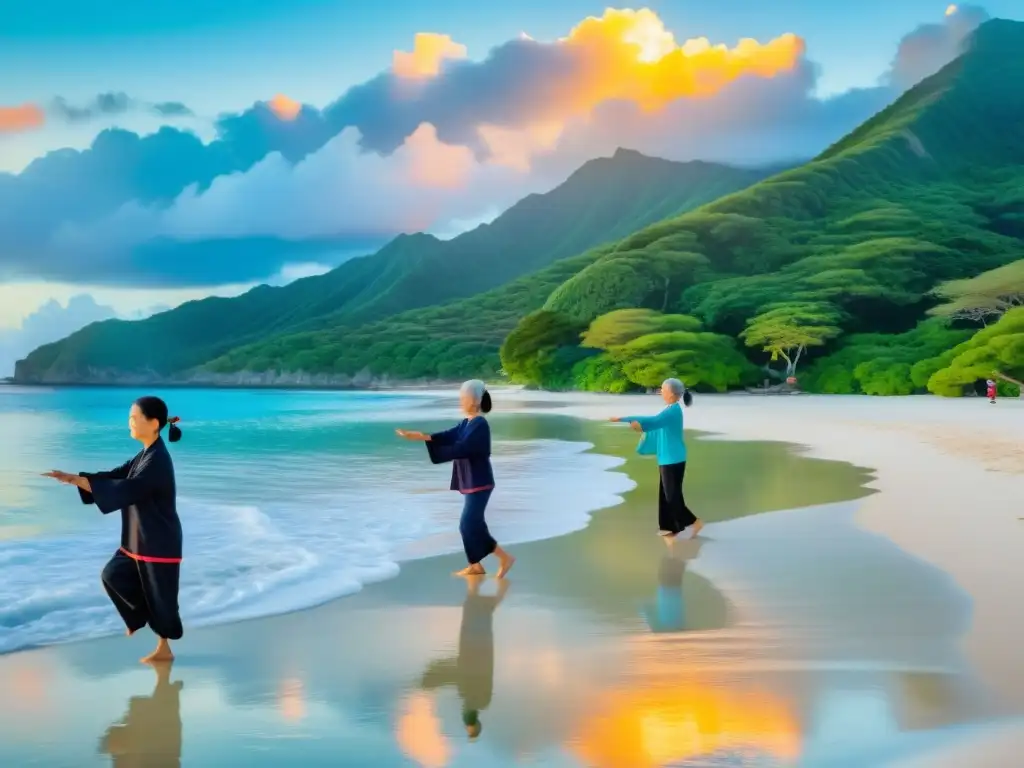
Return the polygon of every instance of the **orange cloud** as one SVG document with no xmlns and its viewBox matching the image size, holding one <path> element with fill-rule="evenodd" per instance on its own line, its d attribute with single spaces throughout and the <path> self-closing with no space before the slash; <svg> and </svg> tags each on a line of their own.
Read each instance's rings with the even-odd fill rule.
<svg viewBox="0 0 1024 768">
<path fill-rule="evenodd" d="M 432 33 L 416 33 L 412 52 L 394 50 L 392 69 L 396 76 L 407 79 L 423 79 L 433 77 L 439 74 L 443 60 L 464 58 L 468 55 L 466 46 L 457 43 L 448 35 Z"/>
<path fill-rule="evenodd" d="M 402 151 L 407 160 L 408 181 L 416 186 L 449 189 L 461 188 L 473 173 L 476 162 L 472 150 L 465 146 L 444 144 L 438 140 L 436 128 L 428 123 L 423 123 L 406 139 Z"/>
<path fill-rule="evenodd" d="M 19 106 L 9 107 L 0 106 L 0 133 L 8 133 L 21 132 L 40 128 L 45 122 L 44 112 L 38 107 L 32 104 L 27 103 Z"/>
<path fill-rule="evenodd" d="M 298 102 L 282 94 L 276 94 L 268 103 L 269 108 L 278 118 L 284 121 L 291 121 L 295 119 L 301 111 L 302 105 Z"/>
<path fill-rule="evenodd" d="M 520 129 L 484 124 L 477 127 L 477 134 L 488 151 L 488 162 L 523 172 L 530 171 L 532 156 L 540 152 L 546 152 L 555 149 L 565 126 L 559 121 L 548 122 L 532 124 Z"/>
<path fill-rule="evenodd" d="M 653 10 L 608 9 L 601 18 L 588 17 L 558 42 L 577 51 L 587 64 L 582 82 L 573 82 L 562 96 L 580 111 L 589 111 L 599 103 L 610 100 L 631 100 L 647 110 L 656 110 L 677 99 L 710 97 L 742 76 L 769 78 L 792 70 L 805 52 L 805 41 L 790 32 L 763 44 L 753 39 L 743 39 L 733 48 L 711 44 L 707 38 L 691 38 L 680 45 Z"/>
</svg>

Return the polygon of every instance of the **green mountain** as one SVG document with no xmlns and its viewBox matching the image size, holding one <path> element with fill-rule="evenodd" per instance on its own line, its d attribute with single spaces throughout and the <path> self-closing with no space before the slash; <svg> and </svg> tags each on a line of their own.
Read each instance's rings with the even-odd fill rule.
<svg viewBox="0 0 1024 768">
<path fill-rule="evenodd" d="M 612 157 L 589 161 L 553 191 L 524 198 L 493 221 L 445 242 L 427 234 L 400 236 L 373 255 L 351 260 L 325 275 L 303 279 L 284 287 L 260 286 L 235 299 L 212 298 L 189 303 L 141 321 L 108 321 L 91 325 L 61 341 L 37 349 L 17 365 L 16 380 L 27 382 L 76 382 L 175 378 L 241 345 L 286 333 L 357 326 L 410 310 L 481 293 L 606 241 L 613 241 L 652 222 L 688 210 L 764 178 L 768 172 L 700 162 L 680 163 L 647 157 L 633 151 L 620 150 Z"/>
<path fill-rule="evenodd" d="M 766 376 L 796 375 L 803 387 L 825 392 L 895 394 L 931 390 L 951 395 L 944 359 L 977 329 L 925 316 L 940 300 L 931 292 L 947 281 L 971 277 L 1024 257 L 1024 148 L 1018 127 L 1024 120 L 1024 24 L 995 20 L 978 28 L 965 55 L 916 87 L 812 161 L 694 210 L 646 227 L 614 243 L 605 244 L 478 295 L 366 324 L 350 324 L 273 337 L 239 348 L 206 365 L 203 370 L 226 378 L 244 371 L 272 372 L 270 379 L 303 373 L 331 377 L 364 371 L 403 378 L 508 374 L 513 380 L 543 387 L 621 391 L 656 384 L 669 375 L 681 376 L 693 387 L 719 390 L 758 382 Z M 1024 353 L 1004 352 L 1000 360 L 1007 374 L 1024 367 Z M 1000 334 L 994 343 L 1007 345 L 1013 337 Z"/>
<path fill-rule="evenodd" d="M 607 232 L 588 241 L 577 229 L 564 249 L 487 285 L 478 280 L 465 296 L 432 294 L 430 307 L 396 300 L 374 315 L 375 292 L 347 295 L 338 310 L 279 326 L 263 322 L 258 338 L 192 364 L 191 380 L 245 383 L 343 383 L 369 376 L 403 379 L 506 375 L 515 381 L 543 387 L 620 391 L 655 385 L 672 374 L 698 389 L 721 390 L 759 383 L 764 377 L 796 377 L 804 390 L 837 393 L 900 394 L 929 391 L 945 395 L 963 394 L 978 377 L 997 376 L 1009 392 L 1024 375 L 1024 338 L 1019 307 L 1024 298 L 1018 270 L 998 270 L 1024 258 L 1024 152 L 1019 126 L 1024 123 L 1024 24 L 993 19 L 975 31 L 964 54 L 804 166 L 777 174 L 680 214 L 655 211 L 632 192 L 600 205 L 590 227 L 612 216 L 625 236 L 614 242 Z M 18 370 L 19 380 L 40 380 L 95 366 L 96 350 L 81 356 L 82 343 L 74 338 L 36 351 Z M 932 311 L 954 296 L 956 311 Z M 662 200 L 654 183 L 648 194 Z M 979 331 L 977 315 L 989 324 Z"/>
</svg>

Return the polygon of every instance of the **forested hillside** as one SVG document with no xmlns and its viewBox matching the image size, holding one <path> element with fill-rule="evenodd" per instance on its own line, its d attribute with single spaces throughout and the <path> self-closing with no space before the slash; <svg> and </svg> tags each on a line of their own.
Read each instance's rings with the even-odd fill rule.
<svg viewBox="0 0 1024 768">
<path fill-rule="evenodd" d="M 764 178 L 769 172 L 699 162 L 676 163 L 621 149 L 612 157 L 589 161 L 553 191 L 528 196 L 491 222 L 445 242 L 427 234 L 400 236 L 373 255 L 351 260 L 325 275 L 303 279 L 284 287 L 261 286 L 237 298 L 214 298 L 196 301 L 140 321 L 113 320 L 92 325 L 59 342 L 38 349 L 18 366 L 16 377 L 23 381 L 105 381 L 131 375 L 161 379 L 181 374 L 243 344 L 288 332 L 358 326 L 413 308 L 432 306 L 460 296 L 473 296 L 599 244 L 615 240 L 650 223 L 693 208 Z"/>
<path fill-rule="evenodd" d="M 658 194 L 654 181 L 646 196 L 613 194 L 591 182 L 580 186 L 599 198 L 593 219 L 581 219 L 582 201 L 557 220 L 578 225 L 549 240 L 544 258 L 519 257 L 533 271 L 501 272 L 501 283 L 471 282 L 476 295 L 444 302 L 443 291 L 430 295 L 431 306 L 398 313 L 401 281 L 389 288 L 347 296 L 339 311 L 257 334 L 259 339 L 202 362 L 201 374 L 228 377 L 244 372 L 298 373 L 349 376 L 360 372 L 400 379 L 500 376 L 539 387 L 618 391 L 653 386 L 672 374 L 698 389 L 723 391 L 773 378 L 796 377 L 803 389 L 831 393 L 904 394 L 927 391 L 959 395 L 987 376 L 997 376 L 1008 393 L 1024 375 L 1024 196 L 1024 23 L 993 20 L 976 30 L 965 53 L 812 161 L 667 219 L 668 198 L 682 207 L 700 202 L 692 191 Z M 72 354 L 73 364 L 59 364 L 60 356 L 82 346 L 73 336 L 53 349 L 39 349 L 18 371 L 23 380 L 45 379 L 53 372 L 95 367 L 98 353 Z M 583 234 L 605 223 L 604 233 L 637 227 L 616 242 Z M 180 361 L 168 371 L 188 368 Z"/>
</svg>

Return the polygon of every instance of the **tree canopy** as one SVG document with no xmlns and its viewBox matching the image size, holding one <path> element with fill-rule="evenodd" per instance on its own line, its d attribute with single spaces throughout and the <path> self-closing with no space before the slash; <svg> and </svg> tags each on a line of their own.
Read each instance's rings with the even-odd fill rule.
<svg viewBox="0 0 1024 768">
<path fill-rule="evenodd" d="M 757 347 L 770 354 L 772 362 L 782 358 L 786 364 L 785 374 L 792 377 L 806 348 L 821 346 L 841 333 L 838 323 L 840 313 L 833 307 L 825 303 L 793 302 L 777 305 L 751 319 L 740 336 L 748 347 Z"/>
<path fill-rule="evenodd" d="M 1012 308 L 1024 305 L 1024 258 L 982 273 L 972 278 L 950 281 L 942 284 L 932 292 L 946 302 L 930 310 L 929 314 L 954 320 L 968 320 L 986 325 L 989 320 L 997 319 Z"/>
</svg>

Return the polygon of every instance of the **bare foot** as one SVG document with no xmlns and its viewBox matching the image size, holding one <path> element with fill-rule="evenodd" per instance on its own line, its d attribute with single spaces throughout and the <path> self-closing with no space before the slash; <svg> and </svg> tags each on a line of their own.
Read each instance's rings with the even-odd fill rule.
<svg viewBox="0 0 1024 768">
<path fill-rule="evenodd" d="M 500 559 L 500 566 L 496 576 L 497 579 L 503 579 L 511 569 L 515 563 L 515 557 L 509 554 L 505 553 L 505 556 Z"/>
<path fill-rule="evenodd" d="M 693 525 L 692 530 L 690 536 L 691 539 L 696 538 L 704 526 L 704 522 L 698 518 Z"/>
<path fill-rule="evenodd" d="M 659 530 L 658 535 L 667 539 L 674 538 L 678 533 L 666 530 Z"/>
<path fill-rule="evenodd" d="M 474 564 L 453 573 L 454 576 L 466 577 L 471 576 L 481 576 L 486 575 L 486 572 L 482 566 L 478 564 Z"/>
<path fill-rule="evenodd" d="M 147 664 L 162 663 L 173 662 L 175 658 L 167 639 L 161 638 L 158 643 L 157 648 L 150 654 L 142 658 L 141 662 Z"/>
</svg>

